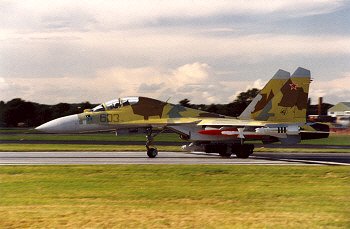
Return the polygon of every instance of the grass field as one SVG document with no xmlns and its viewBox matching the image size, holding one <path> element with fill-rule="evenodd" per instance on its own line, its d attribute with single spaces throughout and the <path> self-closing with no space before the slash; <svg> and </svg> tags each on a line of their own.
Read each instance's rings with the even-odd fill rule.
<svg viewBox="0 0 350 229">
<path fill-rule="evenodd" d="M 145 146 L 137 145 L 92 145 L 70 144 L 0 144 L 0 152 L 8 152 L 6 151 L 14 152 L 31 152 L 60 151 L 97 151 L 115 152 L 122 151 L 146 151 Z M 270 148 L 258 147 L 254 149 L 254 152 L 268 152 L 303 153 L 307 152 L 312 153 L 320 153 L 324 152 L 331 153 L 350 153 L 350 149 L 339 149 L 317 148 Z M 174 151 L 172 152 L 182 151 L 181 146 L 157 146 L 158 151 Z"/>
<path fill-rule="evenodd" d="M 122 141 L 146 141 L 145 134 L 141 134 L 116 136 L 115 133 L 109 133 L 87 134 L 30 134 L 13 134 L 5 135 L 0 133 L 0 140 L 47 140 L 58 141 L 67 140 L 72 141 L 76 140 L 91 141 L 117 141 L 115 142 Z M 179 142 L 184 141 L 179 138 L 177 134 L 168 133 L 164 133 L 157 136 L 156 141 L 166 141 Z"/>
<path fill-rule="evenodd" d="M 0 169 L 0 228 L 7 228 L 82 228 L 170 228 L 306 228 L 350 228 L 350 172 L 348 167 L 251 166 L 234 166 L 138 165 L 123 165 L 121 166 L 5 166 Z"/>
<path fill-rule="evenodd" d="M 0 142 L 3 140 L 47 140 L 56 142 L 63 141 L 115 141 L 116 145 L 98 145 L 70 144 L 22 144 L 0 144 L 0 151 L 145 151 L 145 146 L 127 145 L 118 145 L 118 141 L 145 141 L 145 135 L 143 134 L 125 136 L 117 136 L 113 133 L 83 134 L 68 135 L 46 134 L 25 134 L 26 129 L 20 129 L 19 132 L 15 132 L 16 129 L 8 129 L 0 131 Z M 321 139 L 302 141 L 302 144 L 333 145 L 350 145 L 350 135 L 332 135 L 327 139 Z M 269 152 L 350 152 L 350 149 L 302 149 L 284 148 L 281 144 L 281 148 L 256 148 L 254 152 L 262 152 L 260 151 Z M 164 133 L 157 136 L 156 142 L 182 142 L 187 143 L 180 139 L 177 134 L 169 133 Z M 157 148 L 161 151 L 179 151 L 182 149 L 177 146 L 160 146 Z M 256 141 L 256 143 L 262 143 L 257 141 Z"/>
<path fill-rule="evenodd" d="M 8 151 L 19 152 L 23 152 L 25 151 L 30 152 L 37 151 L 35 152 L 52 151 L 108 151 L 112 152 L 121 151 L 146 151 L 146 147 L 139 145 L 93 145 L 71 144 L 0 144 L 0 152 Z M 157 146 L 158 150 L 163 151 L 179 151 L 182 149 L 178 146 Z"/>
<path fill-rule="evenodd" d="M 145 141 L 145 134 L 127 135 L 117 136 L 113 133 L 84 134 L 36 134 L 30 133 L 26 134 L 22 132 L 26 131 L 22 129 L 16 134 L 4 134 L 7 133 L 13 133 L 16 129 L 9 129 L 0 131 L 0 141 L 3 140 L 45 140 L 60 141 L 65 140 L 74 141 L 74 140 L 91 141 Z M 350 145 L 350 135 L 331 134 L 329 138 L 323 139 L 305 140 L 300 143 L 304 144 L 330 145 Z M 183 142 L 178 136 L 177 134 L 169 133 L 164 133 L 156 136 L 156 141 Z M 260 141 L 256 141 L 256 143 L 261 143 Z"/>
</svg>

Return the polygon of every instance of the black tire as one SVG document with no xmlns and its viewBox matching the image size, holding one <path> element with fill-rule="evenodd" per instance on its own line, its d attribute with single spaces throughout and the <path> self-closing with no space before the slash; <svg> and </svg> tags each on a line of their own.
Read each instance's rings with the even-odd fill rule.
<svg viewBox="0 0 350 229">
<path fill-rule="evenodd" d="M 242 145 L 236 145 L 232 148 L 236 151 L 233 153 L 235 153 L 237 158 L 247 158 L 252 154 L 254 149 L 254 145 L 252 144 L 246 144 Z"/>
<path fill-rule="evenodd" d="M 249 144 L 248 147 L 247 152 L 248 150 L 249 155 L 253 154 L 254 150 L 254 148 L 255 148 L 253 144 Z"/>
<path fill-rule="evenodd" d="M 219 152 L 219 155 L 224 158 L 230 158 L 231 157 L 231 153 L 229 152 Z"/>
<path fill-rule="evenodd" d="M 244 158 L 244 159 L 249 157 L 250 153 L 246 151 L 240 151 L 242 152 L 237 152 L 235 153 L 237 158 Z"/>
<path fill-rule="evenodd" d="M 155 158 L 158 154 L 158 150 L 154 148 L 150 148 L 147 150 L 147 154 L 149 158 Z"/>
</svg>

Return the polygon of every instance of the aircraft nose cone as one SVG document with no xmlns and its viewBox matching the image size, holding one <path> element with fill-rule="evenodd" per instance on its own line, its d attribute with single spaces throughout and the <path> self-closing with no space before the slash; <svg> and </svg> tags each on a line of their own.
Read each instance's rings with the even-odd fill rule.
<svg viewBox="0 0 350 229">
<path fill-rule="evenodd" d="M 77 127 L 79 122 L 78 115 L 69 115 L 71 116 L 67 116 L 56 119 L 43 124 L 35 128 L 37 130 L 42 132 L 51 133 L 73 133 L 77 131 Z"/>
</svg>

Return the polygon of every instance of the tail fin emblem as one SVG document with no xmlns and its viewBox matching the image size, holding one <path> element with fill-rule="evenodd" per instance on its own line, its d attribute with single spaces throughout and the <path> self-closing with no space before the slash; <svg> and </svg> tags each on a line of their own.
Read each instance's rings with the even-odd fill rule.
<svg viewBox="0 0 350 229">
<path fill-rule="evenodd" d="M 297 90 L 298 85 L 294 83 L 292 83 L 288 85 L 291 87 L 291 90 Z"/>
</svg>

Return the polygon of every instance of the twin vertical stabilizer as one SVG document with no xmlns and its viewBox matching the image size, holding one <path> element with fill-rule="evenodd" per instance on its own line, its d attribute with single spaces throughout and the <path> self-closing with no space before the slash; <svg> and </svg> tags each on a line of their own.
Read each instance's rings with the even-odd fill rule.
<svg viewBox="0 0 350 229">
<path fill-rule="evenodd" d="M 306 113 L 310 80 L 311 75 L 309 70 L 299 67 L 290 77 L 290 73 L 280 69 L 276 73 L 259 93 L 242 113 L 239 117 L 241 119 L 250 119 L 262 121 L 281 122 L 306 122 Z"/>
</svg>

